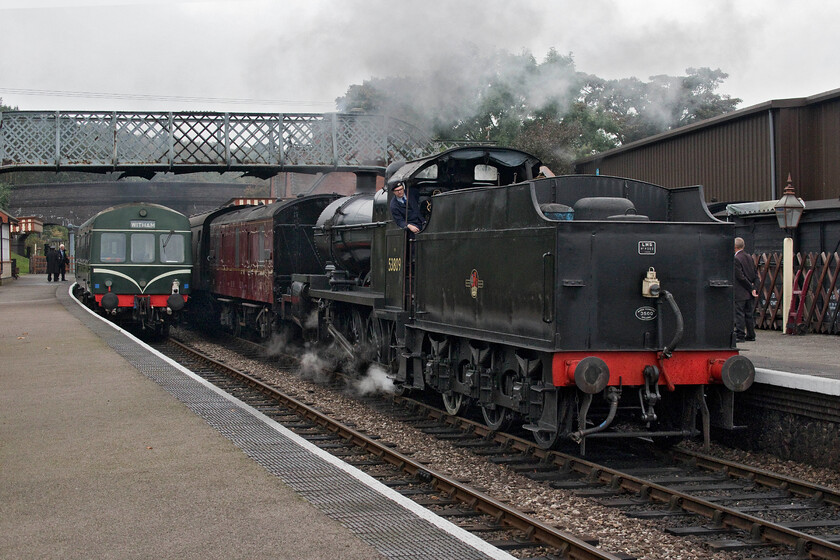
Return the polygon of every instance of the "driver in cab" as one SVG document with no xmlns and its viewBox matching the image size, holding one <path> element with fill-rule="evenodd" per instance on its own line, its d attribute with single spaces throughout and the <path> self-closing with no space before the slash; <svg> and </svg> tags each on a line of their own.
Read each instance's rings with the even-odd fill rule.
<svg viewBox="0 0 840 560">
<path fill-rule="evenodd" d="M 401 181 L 394 184 L 391 188 L 393 195 L 390 204 L 390 210 L 395 223 L 400 228 L 409 230 L 412 235 L 419 232 L 423 228 L 425 224 L 419 210 L 418 204 L 414 201 L 407 198 L 405 190 L 405 184 Z"/>
</svg>

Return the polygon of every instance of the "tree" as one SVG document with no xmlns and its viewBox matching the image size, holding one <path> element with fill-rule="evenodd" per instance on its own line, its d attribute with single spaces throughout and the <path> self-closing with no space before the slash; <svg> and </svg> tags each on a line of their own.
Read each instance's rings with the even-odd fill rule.
<svg viewBox="0 0 840 560">
<path fill-rule="evenodd" d="M 8 208 L 12 187 L 13 186 L 0 180 L 0 209 L 8 209 Z"/>
<path fill-rule="evenodd" d="M 728 75 L 719 70 L 688 68 L 685 76 L 654 76 L 646 83 L 634 77 L 610 80 L 577 71 L 571 54 L 561 55 L 552 49 L 541 63 L 526 51 L 516 55 L 500 51 L 487 53 L 474 48 L 448 58 L 444 66 L 419 77 L 376 78 L 349 87 L 345 95 L 335 100 L 340 111 L 357 109 L 370 113 L 384 113 L 413 123 L 429 131 L 440 139 L 479 142 L 489 141 L 530 151 L 556 170 L 568 170 L 574 160 L 656 134 L 732 111 L 741 100 L 714 93 Z"/>
<path fill-rule="evenodd" d="M 8 209 L 8 206 L 12 187 L 10 184 L 0 179 L 0 208 L 4 209 Z M 12 111 L 16 111 L 17 107 L 12 108 L 12 107 L 4 105 L 1 97 L 0 100 L 0 112 Z"/>
<path fill-rule="evenodd" d="M 3 104 L 3 100 L 4 99 L 0 98 L 0 112 L 12 111 L 16 111 L 20 110 L 16 107 L 14 107 L 8 106 Z"/>
</svg>

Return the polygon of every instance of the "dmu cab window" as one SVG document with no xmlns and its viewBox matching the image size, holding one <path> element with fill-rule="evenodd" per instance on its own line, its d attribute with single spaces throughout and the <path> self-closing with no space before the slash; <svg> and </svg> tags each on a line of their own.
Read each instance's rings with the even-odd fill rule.
<svg viewBox="0 0 840 560">
<path fill-rule="evenodd" d="M 122 233 L 102 233 L 100 239 L 100 261 L 108 263 L 121 263 L 126 261 L 126 236 Z"/>
<path fill-rule="evenodd" d="M 185 241 L 183 234 L 168 233 L 166 234 L 161 234 L 159 244 L 161 262 L 166 263 L 183 263 L 185 258 Z"/>
<path fill-rule="evenodd" d="M 151 233 L 136 233 L 131 235 L 131 261 L 135 263 L 150 263 L 154 261 L 155 253 L 155 235 Z"/>
</svg>

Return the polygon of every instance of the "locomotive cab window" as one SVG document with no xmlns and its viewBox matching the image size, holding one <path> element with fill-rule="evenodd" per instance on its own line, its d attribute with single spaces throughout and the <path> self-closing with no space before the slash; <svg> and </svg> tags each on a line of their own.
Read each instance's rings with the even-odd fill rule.
<svg viewBox="0 0 840 560">
<path fill-rule="evenodd" d="M 475 165 L 474 174 L 474 179 L 476 183 L 487 184 L 498 184 L 499 178 L 498 168 L 492 166 L 483 164 Z"/>
<path fill-rule="evenodd" d="M 136 233 L 131 235 L 131 261 L 135 263 L 150 263 L 154 261 L 155 254 L 155 235 L 151 233 Z"/>
<path fill-rule="evenodd" d="M 125 262 L 126 258 L 126 236 L 122 233 L 102 233 L 100 240 L 100 258 L 102 262 L 113 263 L 118 263 Z"/>
<path fill-rule="evenodd" d="M 169 233 L 161 234 L 159 240 L 159 249 L 161 262 L 166 263 L 183 263 L 185 258 L 185 242 L 183 234 Z"/>
</svg>

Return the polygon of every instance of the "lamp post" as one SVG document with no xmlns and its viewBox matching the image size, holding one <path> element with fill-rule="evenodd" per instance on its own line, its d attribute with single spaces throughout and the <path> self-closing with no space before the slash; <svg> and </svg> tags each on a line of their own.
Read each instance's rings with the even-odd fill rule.
<svg viewBox="0 0 840 560">
<path fill-rule="evenodd" d="M 795 196 L 790 173 L 783 194 L 774 207 L 779 227 L 786 232 L 783 247 L 783 305 L 782 332 L 787 334 L 787 322 L 789 316 L 792 296 L 793 270 L 793 230 L 797 227 L 803 213 L 805 206 L 803 202 Z"/>
</svg>

